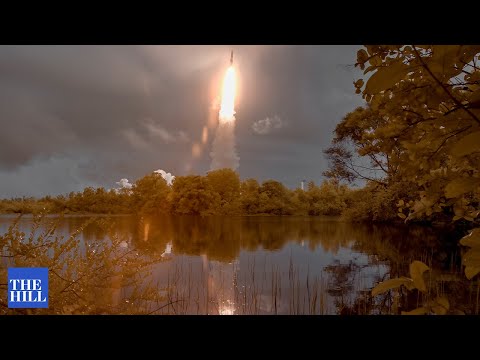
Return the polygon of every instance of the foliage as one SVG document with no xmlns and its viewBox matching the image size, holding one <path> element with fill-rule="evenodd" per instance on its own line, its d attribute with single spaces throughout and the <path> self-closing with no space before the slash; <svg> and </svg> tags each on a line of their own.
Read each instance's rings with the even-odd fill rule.
<svg viewBox="0 0 480 360">
<path fill-rule="evenodd" d="M 80 213 L 125 214 L 131 213 L 148 214 L 158 214 L 163 213 L 201 215 L 314 215 L 339 215 L 346 209 L 350 191 L 346 185 L 341 185 L 335 180 L 325 181 L 318 187 L 311 181 L 306 191 L 298 188 L 292 191 L 276 180 L 268 180 L 260 184 L 254 179 L 240 180 L 238 173 L 230 169 L 220 169 L 208 172 L 206 176 L 177 176 L 172 186 L 168 186 L 164 179 L 156 173 L 149 174 L 137 180 L 131 189 L 113 190 L 107 191 L 102 188 L 87 187 L 81 192 L 76 193 L 72 192 L 65 196 L 61 195 L 56 197 L 47 196 L 38 200 L 31 198 L 0 200 L 0 213 Z"/>
<path fill-rule="evenodd" d="M 247 179 L 242 182 L 240 187 L 241 205 L 242 214 L 251 215 L 260 213 L 260 201 L 259 197 L 260 191 L 260 186 L 257 180 L 253 179 Z"/>
<path fill-rule="evenodd" d="M 235 215 L 240 213 L 240 208 L 241 204 L 240 199 L 240 181 L 238 173 L 230 169 L 226 168 L 208 172 L 206 177 L 211 186 L 212 190 L 220 196 L 220 204 L 218 212 L 221 215 Z"/>
<path fill-rule="evenodd" d="M 420 261 L 413 261 L 410 265 L 410 277 L 402 277 L 390 279 L 379 284 L 372 289 L 372 296 L 376 296 L 392 289 L 398 289 L 403 286 L 410 291 L 416 289 L 420 292 L 427 294 L 427 287 L 424 280 L 424 272 L 431 270 L 427 265 Z M 439 295 L 434 299 L 431 299 L 427 296 L 422 306 L 408 312 L 402 311 L 402 315 L 421 315 L 430 314 L 445 315 L 450 309 L 450 305 L 448 300 L 445 296 Z M 398 297 L 394 298 L 398 301 Z"/>
<path fill-rule="evenodd" d="M 192 176 L 176 177 L 173 186 L 171 200 L 174 213 L 180 214 L 199 215 L 212 215 L 217 212 L 221 205 L 221 196 L 215 192 L 211 183 L 205 177 L 190 175 Z"/>
<path fill-rule="evenodd" d="M 35 216 L 32 231 L 28 236 L 19 230 L 18 225 L 20 218 L 13 222 L 4 234 L 0 236 L 0 259 L 2 263 L 0 270 L 0 314 L 26 313 L 31 314 L 87 314 L 148 313 L 149 303 L 160 300 L 153 288 L 145 280 L 150 272 L 150 266 L 158 260 L 145 258 L 139 255 L 136 250 L 126 248 L 110 229 L 107 221 L 97 223 L 111 234 L 108 241 L 87 242 L 79 236 L 89 223 L 86 223 L 67 238 L 60 237 L 55 234 L 60 218 L 46 226 L 44 232 L 36 233 L 45 219 L 40 216 Z M 49 271 L 49 309 L 9 309 L 4 299 L 7 299 L 7 267 L 47 267 Z M 120 289 L 128 289 L 127 295 Z"/>
<path fill-rule="evenodd" d="M 277 181 L 273 180 L 268 180 L 263 182 L 259 189 L 259 199 L 260 201 L 259 208 L 260 213 L 266 214 L 279 215 L 291 215 L 293 211 L 291 204 L 289 191 L 284 185 Z"/>
<path fill-rule="evenodd" d="M 360 222 L 366 221 L 385 222 L 399 221 L 396 204 L 402 199 L 410 199 L 411 188 L 400 183 L 396 183 L 387 187 L 375 182 L 368 182 L 365 187 L 359 189 L 351 190 L 347 193 L 345 201 L 347 206 L 342 213 L 343 218 L 349 221 Z"/>
<path fill-rule="evenodd" d="M 463 255 L 462 260 L 465 267 L 465 274 L 468 279 L 473 279 L 476 275 L 480 273 L 480 228 L 476 228 L 467 235 L 460 240 L 460 244 L 464 246 L 470 247 L 470 249 Z"/>
<path fill-rule="evenodd" d="M 169 203 L 170 189 L 163 177 L 156 173 L 152 173 L 136 181 L 133 187 L 131 196 L 134 209 L 141 213 L 151 214 L 154 213 L 167 213 L 169 210 Z"/>
<path fill-rule="evenodd" d="M 361 94 L 368 104 L 348 114 L 336 128 L 332 147 L 325 151 L 331 166 L 326 176 L 350 182 L 360 179 L 381 184 L 388 188 L 395 184 L 404 184 L 411 192 L 398 213 L 409 220 L 430 218 L 434 214 L 440 214 L 452 222 L 461 219 L 472 222 L 479 217 L 480 181 L 480 70 L 478 65 L 480 46 L 464 45 L 386 45 L 365 47 L 357 52 L 357 64 L 365 73 L 371 75 L 367 80 L 359 79 L 354 83 L 357 93 Z"/>
</svg>

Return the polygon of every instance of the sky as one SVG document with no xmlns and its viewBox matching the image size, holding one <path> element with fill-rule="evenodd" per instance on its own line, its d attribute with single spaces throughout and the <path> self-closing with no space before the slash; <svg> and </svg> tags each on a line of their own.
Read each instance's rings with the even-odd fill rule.
<svg viewBox="0 0 480 360">
<path fill-rule="evenodd" d="M 204 174 L 209 171 L 211 146 L 217 121 L 222 78 L 229 64 L 230 53 L 233 49 L 238 82 L 236 104 L 236 146 L 240 162 L 239 171 L 241 179 L 254 178 L 260 181 L 271 179 L 280 181 L 290 188 L 300 187 L 301 180 L 320 182 L 328 164 L 321 151 L 330 145 L 335 126 L 348 112 L 363 104 L 362 96 L 355 94 L 353 82 L 363 74 L 353 66 L 360 45 L 318 46 L 246 46 L 230 45 L 162 46 L 0 46 L 0 197 L 57 195 L 81 190 L 87 186 L 113 188 L 122 177 L 131 182 L 160 168 L 175 175 Z"/>
</svg>

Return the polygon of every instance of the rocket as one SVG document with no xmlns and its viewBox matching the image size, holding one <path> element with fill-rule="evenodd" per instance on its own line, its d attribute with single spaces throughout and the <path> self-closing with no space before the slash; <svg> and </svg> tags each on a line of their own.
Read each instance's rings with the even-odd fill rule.
<svg viewBox="0 0 480 360">
<path fill-rule="evenodd" d="M 233 65 L 233 49 L 231 52 L 230 63 L 230 65 Z"/>
</svg>

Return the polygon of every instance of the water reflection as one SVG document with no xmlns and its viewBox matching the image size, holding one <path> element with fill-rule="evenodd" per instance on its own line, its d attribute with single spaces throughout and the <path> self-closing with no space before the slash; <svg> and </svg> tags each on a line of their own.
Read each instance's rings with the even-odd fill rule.
<svg viewBox="0 0 480 360">
<path fill-rule="evenodd" d="M 448 248 L 449 235 L 427 227 L 386 226 L 344 223 L 332 218 L 296 217 L 232 217 L 224 218 L 176 217 L 165 216 L 161 217 L 114 217 L 109 227 L 103 228 L 94 223 L 88 224 L 82 230 L 81 237 L 87 244 L 116 236 L 121 240 L 120 246 L 135 249 L 140 253 L 160 259 L 152 275 L 158 286 L 158 291 L 168 305 L 157 313 L 182 314 L 364 314 L 387 313 L 392 311 L 392 300 L 386 295 L 377 299 L 370 298 L 370 289 L 378 282 L 389 278 L 408 274 L 408 264 L 415 259 L 424 261 L 440 272 L 454 274 L 461 272 L 456 248 Z M 85 223 L 86 217 L 65 217 L 59 230 L 62 235 L 68 235 Z M 12 217 L 0 217 L 0 232 L 5 231 Z M 32 221 L 27 217 L 21 220 L 22 231 L 28 232 Z M 111 301 L 119 302 L 119 290 Z M 114 289 L 120 289 L 119 285 L 112 278 Z M 416 299 L 410 299 L 411 305 Z"/>
</svg>

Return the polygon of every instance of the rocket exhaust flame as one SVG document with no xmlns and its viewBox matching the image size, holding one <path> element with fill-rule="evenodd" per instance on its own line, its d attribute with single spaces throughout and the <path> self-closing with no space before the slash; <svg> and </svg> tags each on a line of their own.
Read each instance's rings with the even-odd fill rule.
<svg viewBox="0 0 480 360">
<path fill-rule="evenodd" d="M 233 53 L 232 51 L 230 65 L 226 72 L 223 83 L 220 109 L 219 114 L 219 121 L 212 147 L 212 151 L 210 154 L 212 158 L 211 166 L 211 170 L 223 168 L 229 168 L 236 170 L 239 165 L 239 158 L 236 152 L 235 145 L 235 137 L 234 133 L 235 125 L 235 102 L 236 80 L 236 74 L 233 65 Z"/>
<path fill-rule="evenodd" d="M 233 65 L 228 68 L 224 79 L 223 86 L 221 105 L 220 111 L 219 116 L 220 114 L 220 121 L 230 121 L 235 120 L 234 117 L 235 112 L 234 108 L 235 92 L 235 71 Z"/>
</svg>

